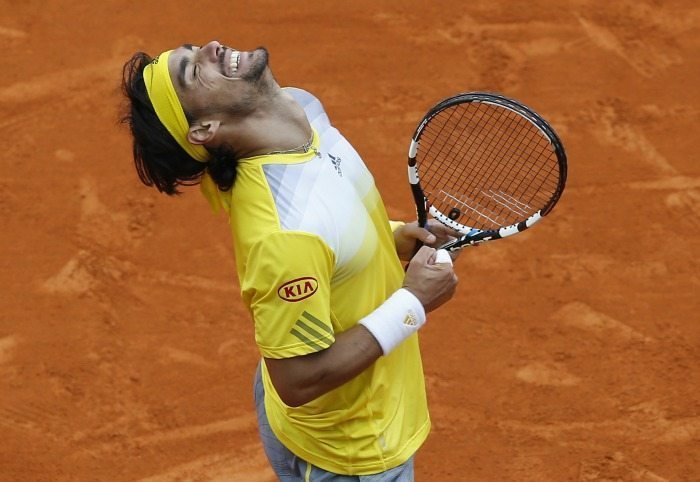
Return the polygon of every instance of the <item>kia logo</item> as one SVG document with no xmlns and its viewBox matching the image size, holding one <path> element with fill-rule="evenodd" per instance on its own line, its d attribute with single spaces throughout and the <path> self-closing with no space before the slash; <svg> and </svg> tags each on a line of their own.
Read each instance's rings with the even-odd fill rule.
<svg viewBox="0 0 700 482">
<path fill-rule="evenodd" d="M 296 302 L 306 299 L 313 295 L 318 290 L 318 283 L 316 279 L 312 277 L 302 277 L 287 282 L 280 286 L 278 290 L 278 296 L 285 301 Z"/>
</svg>

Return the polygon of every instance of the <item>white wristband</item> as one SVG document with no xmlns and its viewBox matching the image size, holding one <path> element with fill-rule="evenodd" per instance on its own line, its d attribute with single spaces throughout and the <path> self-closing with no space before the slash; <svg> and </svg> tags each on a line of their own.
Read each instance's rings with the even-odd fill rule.
<svg viewBox="0 0 700 482">
<path fill-rule="evenodd" d="M 384 355 L 388 354 L 399 344 L 415 332 L 426 322 L 425 309 L 415 295 L 402 287 L 398 290 L 381 305 L 371 313 L 358 322 L 366 327 L 375 338 L 381 347 Z"/>
</svg>

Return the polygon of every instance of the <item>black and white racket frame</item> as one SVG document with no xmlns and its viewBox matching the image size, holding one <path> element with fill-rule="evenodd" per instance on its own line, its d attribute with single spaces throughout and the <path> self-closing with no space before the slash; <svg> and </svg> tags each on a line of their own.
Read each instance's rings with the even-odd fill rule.
<svg viewBox="0 0 700 482">
<path fill-rule="evenodd" d="M 552 127 L 538 114 L 528 107 L 517 101 L 497 94 L 486 92 L 467 92 L 447 98 L 435 105 L 424 117 L 413 134 L 408 153 L 408 177 L 417 210 L 418 223 L 422 228 L 427 225 L 428 214 L 445 225 L 459 232 L 462 236 L 440 247 L 451 252 L 468 246 L 514 235 L 527 229 L 549 214 L 563 193 L 567 175 L 567 157 L 562 143 Z M 496 105 L 512 111 L 521 116 L 538 128 L 551 144 L 558 161 L 560 174 L 555 192 L 544 206 L 526 219 L 518 223 L 492 230 L 482 230 L 460 224 L 430 204 L 420 184 L 419 167 L 416 157 L 420 148 L 421 134 L 432 118 L 442 111 L 455 105 L 471 102 L 478 102 Z"/>
</svg>

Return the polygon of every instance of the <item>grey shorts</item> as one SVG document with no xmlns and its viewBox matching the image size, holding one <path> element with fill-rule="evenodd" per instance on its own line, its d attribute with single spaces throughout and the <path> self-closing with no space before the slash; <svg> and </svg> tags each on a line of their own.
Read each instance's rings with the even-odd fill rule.
<svg viewBox="0 0 700 482">
<path fill-rule="evenodd" d="M 264 405 L 264 389 L 261 376 L 261 369 L 259 365 L 255 377 L 254 390 L 259 432 L 266 455 L 274 471 L 281 482 L 414 482 L 413 457 L 403 464 L 382 473 L 362 476 L 352 476 L 335 474 L 312 465 L 296 456 L 280 442 L 271 429 L 269 424 Z"/>
</svg>

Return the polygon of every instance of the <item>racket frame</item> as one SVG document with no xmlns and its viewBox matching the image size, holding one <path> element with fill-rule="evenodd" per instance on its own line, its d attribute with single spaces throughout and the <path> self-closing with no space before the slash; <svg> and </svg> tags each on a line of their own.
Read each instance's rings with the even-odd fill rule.
<svg viewBox="0 0 700 482">
<path fill-rule="evenodd" d="M 438 221 L 462 234 L 462 236 L 440 247 L 449 251 L 456 251 L 464 247 L 514 235 L 527 229 L 549 214 L 563 193 L 567 176 L 567 158 L 562 142 L 548 122 L 530 108 L 517 101 L 498 94 L 477 91 L 458 94 L 441 101 L 428 111 L 416 129 L 412 137 L 408 154 L 408 177 L 416 207 L 418 225 L 425 228 L 427 224 L 428 213 Z M 490 230 L 483 230 L 463 225 L 451 219 L 431 205 L 421 186 L 417 160 L 421 134 L 430 120 L 445 109 L 455 105 L 470 102 L 479 102 L 495 105 L 512 111 L 532 123 L 549 141 L 557 158 L 560 175 L 554 192 L 545 206 L 524 220 L 514 224 Z M 417 243 L 416 252 L 421 244 Z"/>
</svg>

